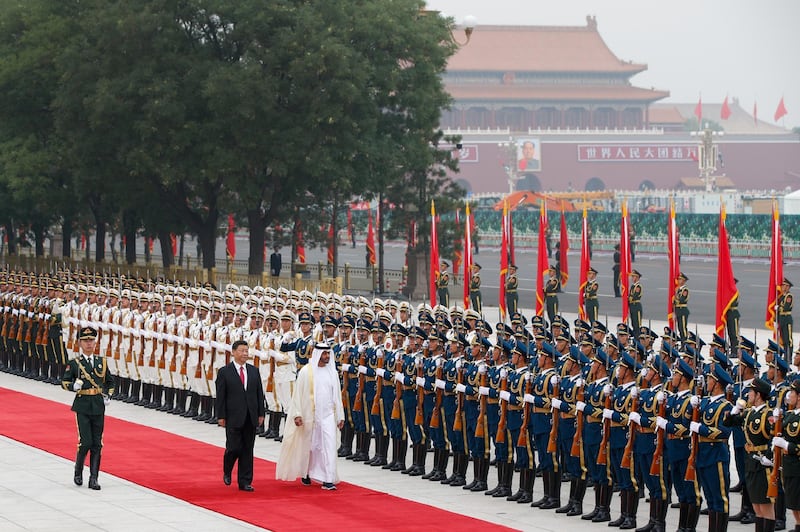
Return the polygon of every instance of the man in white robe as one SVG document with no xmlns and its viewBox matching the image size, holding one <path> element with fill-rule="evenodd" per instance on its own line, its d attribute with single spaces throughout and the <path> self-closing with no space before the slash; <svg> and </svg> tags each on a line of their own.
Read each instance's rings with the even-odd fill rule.
<svg viewBox="0 0 800 532">
<path fill-rule="evenodd" d="M 330 347 L 326 344 L 317 344 L 313 352 L 311 362 L 302 368 L 298 374 L 287 416 L 287 424 L 276 469 L 276 479 L 292 481 L 301 476 L 303 484 L 310 485 L 312 479 L 322 483 L 322 488 L 328 490 L 336 489 L 335 485 L 338 481 L 337 464 L 338 429 L 342 428 L 344 421 L 344 414 L 339 380 L 334 364 L 330 363 Z"/>
</svg>

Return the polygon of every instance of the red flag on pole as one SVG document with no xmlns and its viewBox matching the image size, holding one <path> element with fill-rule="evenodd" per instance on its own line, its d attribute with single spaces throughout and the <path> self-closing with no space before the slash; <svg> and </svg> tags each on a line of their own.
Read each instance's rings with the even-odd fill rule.
<svg viewBox="0 0 800 532">
<path fill-rule="evenodd" d="M 301 264 L 305 264 L 306 260 L 306 255 L 304 246 L 304 242 L 302 229 L 299 220 L 296 224 L 296 244 L 297 258 L 297 262 Z"/>
<path fill-rule="evenodd" d="M 774 117 L 774 121 L 778 122 L 777 121 L 784 116 L 788 114 L 788 112 L 785 106 L 784 99 L 784 97 L 782 97 L 775 112 Z"/>
<path fill-rule="evenodd" d="M 680 264 L 679 241 L 678 229 L 676 223 L 674 200 L 671 200 L 668 222 L 668 260 L 669 258 L 668 285 L 669 288 L 667 309 L 668 321 L 670 327 L 674 327 L 674 319 L 673 298 L 676 288 L 677 278 L 680 273 Z"/>
<path fill-rule="evenodd" d="M 236 255 L 235 230 L 235 224 L 233 215 L 229 213 L 228 218 L 228 229 L 226 241 L 226 252 L 228 260 L 233 260 Z"/>
<path fill-rule="evenodd" d="M 152 254 L 153 250 L 154 241 L 152 237 L 147 237 L 146 239 L 147 249 L 148 247 L 148 252 Z"/>
<path fill-rule="evenodd" d="M 371 210 L 369 211 L 368 220 L 367 236 L 366 247 L 367 247 L 369 264 L 373 266 L 376 264 L 375 237 Z"/>
<path fill-rule="evenodd" d="M 470 212 L 470 207 L 467 201 L 465 209 L 465 228 L 463 268 L 463 302 L 465 310 L 469 308 L 471 303 L 469 295 L 471 276 L 471 269 L 473 261 L 472 252 L 472 239 L 471 235 L 472 229 L 472 216 Z"/>
<path fill-rule="evenodd" d="M 777 302 L 781 292 L 781 286 L 783 278 L 783 265 L 782 236 L 780 226 L 780 217 L 777 202 L 773 201 L 772 233 L 770 257 L 770 274 L 768 288 L 765 326 L 772 331 L 777 332 Z"/>
<path fill-rule="evenodd" d="M 726 213 L 724 203 L 720 209 L 719 228 L 718 264 L 717 283 L 716 316 L 715 324 L 716 334 L 724 336 L 727 320 L 726 315 L 732 304 L 739 294 L 734 277 L 732 266 L 727 232 L 725 223 L 726 217 Z"/>
<path fill-rule="evenodd" d="M 565 286 L 569 278 L 568 258 L 569 245 L 569 241 L 564 211 L 562 206 L 560 230 L 559 255 L 560 274 L 562 287 Z"/>
<path fill-rule="evenodd" d="M 588 223 L 586 206 L 584 204 L 582 223 L 582 239 L 579 278 L 578 303 L 578 312 L 580 320 L 587 320 L 587 315 L 584 306 L 585 299 L 584 296 L 584 289 L 588 281 L 588 271 L 590 267 L 588 236 Z"/>
<path fill-rule="evenodd" d="M 333 265 L 335 257 L 335 237 L 334 226 L 332 222 L 329 226 L 328 235 L 327 258 L 327 265 Z"/>
<path fill-rule="evenodd" d="M 620 240 L 620 264 L 619 283 L 622 302 L 622 321 L 626 324 L 629 316 L 629 304 L 628 300 L 629 292 L 629 281 L 631 270 L 630 235 L 630 221 L 627 206 L 627 201 L 623 201 L 622 206 L 621 231 Z"/>
<path fill-rule="evenodd" d="M 454 242 L 453 269 L 453 274 L 456 279 L 461 267 L 462 263 L 463 251 L 459 247 L 459 242 Z M 456 229 L 456 235 L 461 222 L 459 210 L 460 209 L 456 209 L 455 221 Z"/>
<path fill-rule="evenodd" d="M 431 204 L 431 217 L 430 266 L 429 285 L 430 303 L 431 307 L 435 307 L 437 303 L 436 280 L 438 276 L 439 268 L 438 235 L 437 237 L 436 222 L 437 222 L 436 217 L 434 201 L 432 199 Z"/>
<path fill-rule="evenodd" d="M 700 97 L 696 106 L 694 110 L 694 114 L 698 121 L 698 125 L 702 120 L 702 97 Z"/>
<path fill-rule="evenodd" d="M 508 272 L 509 263 L 508 250 L 508 234 L 506 228 L 507 223 L 508 205 L 506 200 L 504 200 L 503 207 L 503 214 L 501 220 L 501 237 L 500 270 L 499 295 L 500 321 L 505 321 L 506 312 L 505 287 L 506 276 Z"/>
<path fill-rule="evenodd" d="M 542 199 L 540 205 L 539 232 L 538 244 L 537 275 L 536 301 L 535 312 L 537 316 L 542 316 L 544 312 L 544 292 L 545 276 L 549 267 L 547 259 L 546 233 L 548 224 L 547 213 L 545 206 L 546 200 Z"/>
<path fill-rule="evenodd" d="M 728 101 L 728 96 L 726 95 L 721 108 L 720 116 L 722 120 L 726 120 L 730 117 L 732 112 L 731 111 Z"/>
</svg>

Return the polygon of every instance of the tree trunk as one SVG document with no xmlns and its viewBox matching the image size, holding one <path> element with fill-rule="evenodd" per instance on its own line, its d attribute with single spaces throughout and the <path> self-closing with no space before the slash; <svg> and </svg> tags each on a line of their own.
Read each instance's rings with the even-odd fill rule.
<svg viewBox="0 0 800 532">
<path fill-rule="evenodd" d="M 105 221 L 98 218 L 96 226 L 96 240 L 95 261 L 98 263 L 102 263 L 105 258 L 105 241 L 107 225 Z"/>
<path fill-rule="evenodd" d="M 9 223 L 5 224 L 5 233 L 8 241 L 7 243 L 8 255 L 17 255 L 17 240 L 13 225 L 10 221 Z"/>
<path fill-rule="evenodd" d="M 249 230 L 249 248 L 248 275 L 259 275 L 264 272 L 265 252 L 266 226 L 264 218 L 259 210 L 249 210 L 247 214 Z"/>
<path fill-rule="evenodd" d="M 35 240 L 35 257 L 44 257 L 44 249 L 45 229 L 42 225 L 37 223 L 33 225 L 34 236 Z"/>
<path fill-rule="evenodd" d="M 145 261 L 148 265 L 152 260 L 151 255 L 151 250 L 152 238 L 146 235 L 145 240 L 145 250 L 144 248 Z"/>
<path fill-rule="evenodd" d="M 378 227 L 378 266 L 379 270 L 378 275 L 379 282 L 378 287 L 378 293 L 382 294 L 385 290 L 384 250 L 384 223 L 383 218 L 384 214 L 383 203 L 383 193 L 380 193 L 377 209 Z"/>
<path fill-rule="evenodd" d="M 162 264 L 164 268 L 169 268 L 173 266 L 175 262 L 171 241 L 171 236 L 168 230 L 159 230 L 158 237 L 160 243 L 162 258 Z"/>
<path fill-rule="evenodd" d="M 216 266 L 216 238 L 217 234 L 216 222 L 217 218 L 215 215 L 213 224 L 209 221 L 204 225 L 198 233 L 198 238 L 201 248 L 203 260 L 203 268 L 210 270 Z"/>
<path fill-rule="evenodd" d="M 71 240 L 73 237 L 73 221 L 71 218 L 65 217 L 62 222 L 61 226 L 62 232 L 62 256 L 66 259 L 71 257 Z"/>
</svg>

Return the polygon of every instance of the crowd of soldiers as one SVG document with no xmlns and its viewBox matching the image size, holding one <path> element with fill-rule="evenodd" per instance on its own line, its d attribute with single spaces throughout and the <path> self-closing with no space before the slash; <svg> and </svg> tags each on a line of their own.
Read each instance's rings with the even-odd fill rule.
<svg viewBox="0 0 800 532">
<path fill-rule="evenodd" d="M 624 529 L 637 529 L 636 514 L 646 489 L 650 520 L 637 531 L 664 531 L 669 507 L 677 507 L 679 532 L 695 531 L 705 498 L 710 532 L 726 530 L 729 519 L 754 524 L 758 532 L 785 529 L 785 508 L 800 512 L 800 380 L 789 364 L 800 367 L 800 352 L 788 353 L 771 339 L 761 355 L 753 341 L 739 335 L 735 351 L 717 334 L 708 344 L 688 330 L 682 340 L 670 327 L 658 334 L 646 326 L 621 323 L 611 330 L 599 320 L 569 322 L 555 311 L 549 321 L 512 312 L 507 322 L 491 325 L 474 309 L 430 305 L 316 292 L 228 285 L 225 289 L 64 272 L 53 275 L 1 272 L 0 369 L 37 380 L 59 383 L 67 361 L 76 355 L 75 334 L 86 325 L 99 330 L 96 355 L 104 356 L 117 382 L 115 399 L 214 424 L 215 373 L 230 360 L 232 342 L 246 340 L 266 393 L 268 417 L 258 434 L 279 441 L 297 370 L 307 363 L 316 342 L 329 343 L 341 378 L 346 419 L 338 455 L 346 459 L 518 503 Z M 742 493 L 742 512 L 730 517 L 730 435 Z M 534 479 L 541 478 L 543 497 L 533 501 Z M 593 488 L 593 507 L 583 512 L 587 488 Z M 619 491 L 619 514 L 612 516 L 612 497 Z M 496 485 L 490 489 L 490 469 L 496 470 Z M 568 495 L 562 494 L 563 480 L 569 479 Z"/>
</svg>

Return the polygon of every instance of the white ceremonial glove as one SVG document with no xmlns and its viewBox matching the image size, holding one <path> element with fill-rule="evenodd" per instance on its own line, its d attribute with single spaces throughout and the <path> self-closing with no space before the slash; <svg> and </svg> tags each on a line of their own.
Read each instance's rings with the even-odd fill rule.
<svg viewBox="0 0 800 532">
<path fill-rule="evenodd" d="M 577 401 L 576 404 L 576 410 L 581 411 L 579 412 L 584 412 L 587 405 L 585 402 L 581 401 Z"/>
<path fill-rule="evenodd" d="M 630 423 L 634 423 L 637 425 L 641 426 L 641 417 L 639 413 L 635 412 L 631 412 L 629 415 L 629 425 Z"/>
<path fill-rule="evenodd" d="M 604 407 L 603 412 L 603 416 L 602 416 L 604 420 L 611 420 L 613 416 L 614 410 L 610 409 L 605 409 Z"/>
<path fill-rule="evenodd" d="M 479 394 L 483 396 L 488 396 L 489 394 L 490 388 L 488 387 L 482 386 L 477 390 L 479 390 Z"/>
<path fill-rule="evenodd" d="M 410 344 L 410 342 L 409 338 L 407 338 L 403 341 L 402 345 L 403 349 L 407 348 Z"/>
<path fill-rule="evenodd" d="M 429 342 L 428 340 L 424 340 L 422 344 L 422 348 L 424 349 L 428 349 L 429 347 Z"/>
<path fill-rule="evenodd" d="M 385 369 L 381 368 L 376 368 L 376 375 L 377 375 L 382 378 L 386 377 L 385 376 Z"/>
<path fill-rule="evenodd" d="M 478 372 L 481 376 L 482 375 L 487 373 L 487 367 L 485 364 L 481 364 L 478 368 Z"/>
<path fill-rule="evenodd" d="M 531 394 L 527 394 L 526 392 L 523 397 L 524 402 L 528 403 L 533 404 L 535 400 L 535 396 Z"/>
<path fill-rule="evenodd" d="M 444 390 L 446 384 L 444 380 L 440 379 L 435 379 L 435 386 L 436 388 Z"/>
<path fill-rule="evenodd" d="M 742 399 L 738 399 L 740 400 L 737 400 L 731 411 L 731 415 L 736 415 L 743 411 L 746 406 L 746 401 Z"/>
<path fill-rule="evenodd" d="M 613 389 L 611 385 L 610 384 L 606 384 L 603 388 L 603 394 L 605 395 L 609 395 L 612 393 Z"/>
<path fill-rule="evenodd" d="M 367 370 L 366 366 L 360 365 L 358 367 L 358 373 L 363 374 L 361 375 L 366 375 L 367 371 Z"/>
<path fill-rule="evenodd" d="M 656 399 L 658 403 L 659 403 L 663 402 L 666 398 L 666 396 L 663 391 L 659 391 L 658 393 L 657 391 Z"/>
<path fill-rule="evenodd" d="M 773 449 L 776 448 L 780 448 L 788 451 L 789 446 L 789 442 L 785 439 L 782 437 L 777 436 L 779 437 L 774 437 L 772 441 L 772 445 Z"/>
<path fill-rule="evenodd" d="M 456 392 L 461 393 L 465 393 L 466 391 L 466 386 L 463 384 L 457 384 L 456 387 Z"/>
<path fill-rule="evenodd" d="M 690 403 L 693 408 L 697 408 L 698 407 L 700 403 L 700 399 L 697 395 L 693 395 L 690 399 Z"/>
<path fill-rule="evenodd" d="M 702 426 L 700 422 L 696 422 L 692 421 L 694 422 L 690 422 L 690 431 L 694 433 L 698 433 L 699 435 L 700 427 Z"/>
<path fill-rule="evenodd" d="M 460 359 L 455 361 L 455 366 L 457 370 L 461 368 L 462 366 L 462 360 Z"/>
<path fill-rule="evenodd" d="M 500 391 L 499 396 L 500 400 L 507 402 L 509 402 L 511 396 L 509 391 Z"/>
<path fill-rule="evenodd" d="M 394 381 L 399 383 L 404 384 L 404 375 L 403 373 L 398 371 L 397 373 L 396 371 L 393 377 Z"/>
<path fill-rule="evenodd" d="M 781 414 L 781 409 L 779 408 L 775 408 L 772 413 L 772 416 L 777 419 Z"/>
<path fill-rule="evenodd" d="M 362 344 L 358 346 L 358 353 L 361 354 L 365 353 L 366 349 L 365 345 L 363 344 Z"/>
<path fill-rule="evenodd" d="M 647 367 L 643 367 L 640 371 L 640 375 L 642 378 L 646 377 L 647 373 L 649 372 L 649 368 Z"/>
<path fill-rule="evenodd" d="M 550 383 L 554 386 L 560 383 L 560 377 L 557 375 L 555 374 L 551 376 Z"/>
<path fill-rule="evenodd" d="M 635 386 L 634 386 L 631 388 L 630 395 L 631 398 L 635 398 L 638 397 L 639 393 L 639 389 Z"/>
<path fill-rule="evenodd" d="M 103 396 L 103 400 L 104 406 L 109 406 L 111 403 L 111 399 L 107 396 Z"/>
<path fill-rule="evenodd" d="M 774 465 L 772 460 L 771 460 L 765 456 L 761 455 L 758 460 L 760 464 L 767 467 L 771 467 Z"/>
<path fill-rule="evenodd" d="M 77 391 L 81 389 L 83 385 L 83 380 L 81 379 L 76 379 L 72 386 L 74 391 Z"/>
<path fill-rule="evenodd" d="M 557 398 L 553 398 L 552 400 L 551 398 L 551 409 L 554 410 L 560 410 L 561 404 L 562 406 L 562 402 L 561 400 Z"/>
<path fill-rule="evenodd" d="M 656 423 L 658 428 L 662 430 L 666 430 L 667 426 L 667 422 L 666 418 L 660 417 L 660 416 L 656 418 Z"/>
<path fill-rule="evenodd" d="M 575 385 L 576 387 L 580 387 L 584 385 L 584 379 L 579 377 L 575 381 Z"/>
<path fill-rule="evenodd" d="M 416 377 L 415 382 L 418 387 L 424 387 L 425 383 L 425 378 L 423 377 Z"/>
<path fill-rule="evenodd" d="M 500 371 L 500 378 L 506 378 L 508 374 L 508 373 L 507 369 L 503 368 Z"/>
</svg>

